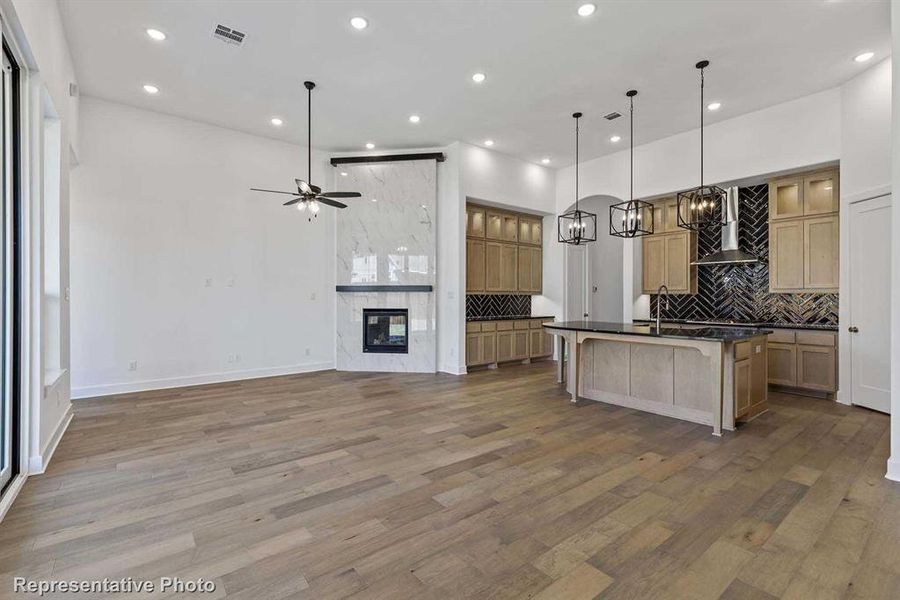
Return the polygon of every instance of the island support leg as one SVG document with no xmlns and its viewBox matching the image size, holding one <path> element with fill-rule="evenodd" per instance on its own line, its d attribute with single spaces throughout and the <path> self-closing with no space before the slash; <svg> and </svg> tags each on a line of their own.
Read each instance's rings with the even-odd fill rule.
<svg viewBox="0 0 900 600">
<path fill-rule="evenodd" d="M 718 400 L 714 405 L 713 432 L 714 436 L 721 437 L 722 433 L 724 393 L 724 381 L 725 377 L 724 368 L 724 343 L 717 343 L 711 354 L 713 361 L 713 368 L 715 373 L 718 373 L 718 387 L 717 394 Z"/>
<path fill-rule="evenodd" d="M 578 399 L 578 393 L 580 362 L 580 345 L 577 332 L 574 332 L 572 336 L 568 341 L 570 346 L 569 353 L 569 384 L 571 387 L 571 403 L 577 403 Z"/>
<path fill-rule="evenodd" d="M 566 340 L 564 335 L 555 335 L 557 350 L 558 361 L 557 362 L 557 383 L 564 383 L 565 379 L 565 362 Z"/>
</svg>

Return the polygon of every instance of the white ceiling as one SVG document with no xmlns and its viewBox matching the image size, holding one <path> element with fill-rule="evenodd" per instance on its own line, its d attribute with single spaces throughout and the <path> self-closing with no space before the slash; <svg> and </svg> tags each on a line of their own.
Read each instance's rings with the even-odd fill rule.
<svg viewBox="0 0 900 600">
<path fill-rule="evenodd" d="M 313 145 L 327 150 L 354 152 L 373 140 L 379 150 L 443 145 L 457 139 L 478 145 L 488 137 L 497 141 L 493 149 L 535 162 L 548 155 L 556 168 L 573 162 L 572 111 L 582 110 L 582 159 L 627 148 L 627 118 L 608 123 L 601 116 L 615 109 L 627 116 L 626 90 L 636 87 L 636 143 L 643 143 L 695 127 L 698 123 L 698 76 L 693 63 L 708 57 L 707 100 L 722 101 L 722 110 L 707 114 L 711 123 L 838 85 L 887 56 L 890 51 L 889 4 L 885 1 L 635 0 L 597 3 L 597 13 L 585 19 L 575 13 L 582 0 L 532 1 L 489 0 L 479 1 L 342 0 L 319 1 L 106 1 L 59 0 L 82 93 L 265 136 L 306 143 L 304 79 L 313 79 L 319 86 L 314 95 Z M 217 22 L 244 31 L 248 38 L 240 49 L 210 37 Z M 366 16 L 371 26 L 361 32 L 351 28 L 347 20 L 354 15 Z M 152 26 L 169 35 L 163 43 L 152 42 L 143 31 Z M 863 65 L 852 58 L 864 50 L 875 51 L 875 58 Z M 475 71 L 487 72 L 488 80 L 479 86 L 469 79 Z M 141 90 L 148 81 L 162 90 L 153 98 Z M 268 123 L 275 114 L 286 121 L 279 130 Z M 415 112 L 422 122 L 413 126 L 407 119 Z M 607 140 L 614 133 L 624 137 L 618 145 Z"/>
</svg>

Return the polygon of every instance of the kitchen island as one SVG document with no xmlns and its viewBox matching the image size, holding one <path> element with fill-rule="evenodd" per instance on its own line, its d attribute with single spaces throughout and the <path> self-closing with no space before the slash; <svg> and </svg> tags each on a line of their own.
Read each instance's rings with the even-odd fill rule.
<svg viewBox="0 0 900 600">
<path fill-rule="evenodd" d="M 722 429 L 733 430 L 737 421 L 753 418 L 767 409 L 767 329 L 708 327 L 686 329 L 642 324 L 587 321 L 544 323 L 545 331 L 556 336 L 559 358 L 557 380 L 566 384 L 574 402 L 581 397 L 712 426 L 714 435 L 721 435 Z"/>
</svg>

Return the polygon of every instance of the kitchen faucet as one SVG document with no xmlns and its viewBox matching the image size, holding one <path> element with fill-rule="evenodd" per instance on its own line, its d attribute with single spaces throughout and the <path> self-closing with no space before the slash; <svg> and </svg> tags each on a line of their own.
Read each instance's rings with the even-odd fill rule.
<svg viewBox="0 0 900 600">
<path fill-rule="evenodd" d="M 657 304 L 656 327 L 658 331 L 660 327 L 662 306 L 662 296 L 664 290 L 665 292 L 665 307 L 667 311 L 669 308 L 669 292 L 667 286 L 662 285 L 658 288 L 657 295 Z"/>
</svg>

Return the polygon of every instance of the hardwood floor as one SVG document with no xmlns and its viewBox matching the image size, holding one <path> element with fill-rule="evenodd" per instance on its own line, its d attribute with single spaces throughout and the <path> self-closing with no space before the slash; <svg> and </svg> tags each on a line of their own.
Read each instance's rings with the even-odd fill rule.
<svg viewBox="0 0 900 600">
<path fill-rule="evenodd" d="M 0 597 L 11 597 L 13 576 L 60 579 L 199 577 L 216 581 L 216 592 L 202 598 L 536 598 L 540 599 L 621 598 L 900 598 L 900 486 L 882 478 L 888 453 L 888 416 L 821 400 L 773 393 L 771 411 L 734 433 L 716 440 L 707 427 L 587 401 L 574 407 L 554 381 L 551 362 L 479 372 L 468 376 L 318 373 L 75 402 L 75 417 L 46 474 L 31 478 L 0 528 Z"/>
</svg>

